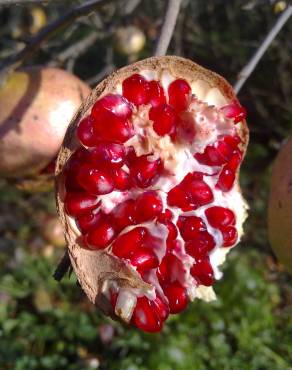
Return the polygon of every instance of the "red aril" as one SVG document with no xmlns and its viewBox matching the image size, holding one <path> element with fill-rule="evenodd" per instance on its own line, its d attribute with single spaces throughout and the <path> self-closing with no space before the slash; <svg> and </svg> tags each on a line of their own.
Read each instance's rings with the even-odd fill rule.
<svg viewBox="0 0 292 370">
<path fill-rule="evenodd" d="M 199 285 L 211 286 L 214 282 L 214 278 L 213 271 L 210 261 L 208 257 L 203 257 L 202 259 L 198 259 L 191 269 L 190 271 L 192 276 L 193 276 Z"/>
<path fill-rule="evenodd" d="M 96 208 L 99 202 L 98 198 L 96 196 L 89 194 L 85 192 L 75 192 L 69 193 L 69 191 L 66 195 L 64 203 L 65 205 L 66 212 L 71 216 L 77 216 L 85 212 L 93 209 Z"/>
<path fill-rule="evenodd" d="M 149 101 L 149 94 L 148 92 L 149 88 L 149 84 L 146 79 L 142 76 L 138 74 L 133 74 L 133 75 L 124 80 L 122 84 L 123 90 L 123 96 L 127 98 L 128 100 L 136 105 L 147 104 Z"/>
<path fill-rule="evenodd" d="M 132 108 L 129 102 L 122 96 L 118 94 L 108 94 L 102 98 L 97 101 L 93 106 L 91 114 L 94 119 L 98 120 L 100 115 L 103 111 L 107 111 L 111 113 L 120 118 L 126 119 L 130 117 L 132 113 Z"/>
<path fill-rule="evenodd" d="M 212 206 L 214 207 L 207 208 L 205 212 L 208 221 L 211 226 L 215 228 L 222 229 L 222 227 L 224 227 L 235 224 L 235 216 L 233 211 L 227 208 L 219 206 Z"/>
<path fill-rule="evenodd" d="M 190 102 L 191 88 L 188 83 L 188 82 L 183 79 L 176 79 L 169 85 L 168 89 L 169 103 L 175 110 L 179 112 L 185 110 Z"/>
<path fill-rule="evenodd" d="M 146 332 L 159 332 L 168 316 L 181 312 L 197 297 L 207 301 L 215 296 L 212 286 L 220 275 L 220 266 L 228 251 L 240 240 L 246 207 L 238 185 L 238 171 L 244 155 L 247 141 L 247 129 L 245 123 L 238 121 L 243 114 L 229 85 L 221 78 L 188 61 L 174 57 L 161 57 L 139 62 L 132 67 L 127 67 L 113 74 L 98 87 L 92 97 L 93 106 L 81 111 L 77 116 L 90 122 L 87 133 L 94 132 L 94 141 L 88 145 L 80 139 L 83 149 L 79 148 L 70 159 L 65 149 L 61 151 L 59 165 L 65 171 L 58 175 L 58 196 L 60 212 L 67 229 L 70 253 L 79 281 L 91 300 L 106 313 L 132 324 Z M 73 147 L 69 133 L 64 145 L 68 149 Z M 95 98 L 100 90 L 103 95 L 99 98 Z M 78 118 L 73 129 L 80 123 Z"/>
<path fill-rule="evenodd" d="M 161 85 L 158 81 L 153 80 L 148 83 L 148 100 L 152 107 L 156 107 L 166 103 L 166 99 L 165 95 L 164 90 Z"/>
<path fill-rule="evenodd" d="M 92 194 L 97 195 L 107 194 L 113 191 L 114 187 L 114 181 L 110 173 L 103 171 L 86 164 L 85 164 L 80 167 L 77 177 L 79 183 L 81 187 L 85 189 L 88 193 Z"/>
<path fill-rule="evenodd" d="M 170 134 L 174 131 L 176 118 L 176 114 L 173 108 L 169 105 L 165 104 L 161 104 L 161 105 L 154 107 L 151 108 L 149 112 L 149 117 L 153 122 L 153 128 L 156 133 L 161 136 L 165 135 Z"/>
<path fill-rule="evenodd" d="M 112 253 L 118 257 L 125 258 L 130 258 L 136 250 L 140 247 L 148 235 L 148 230 L 144 227 L 136 227 L 130 231 L 123 234 L 119 236 L 113 244 L 112 247 Z"/>
<path fill-rule="evenodd" d="M 157 192 L 153 191 L 147 191 L 138 196 L 136 200 L 136 220 L 139 222 L 143 222 L 148 221 L 155 218 L 156 217 L 162 212 L 163 206 L 161 198 Z"/>
<path fill-rule="evenodd" d="M 244 121 L 246 118 L 246 112 L 245 108 L 240 105 L 236 102 L 231 103 L 221 108 L 222 111 L 227 118 L 233 119 L 235 124 L 239 122 Z"/>
<path fill-rule="evenodd" d="M 169 284 L 164 288 L 164 293 L 168 300 L 169 308 L 171 314 L 175 314 L 179 313 L 185 309 L 188 303 L 188 299 L 186 289 L 178 282 L 174 282 Z"/>
<path fill-rule="evenodd" d="M 159 309 L 157 308 L 155 304 L 151 304 L 151 301 L 145 297 L 137 298 L 137 302 L 132 318 L 132 323 L 138 328 L 144 331 L 149 332 L 159 332 L 162 328 L 162 324 L 163 322 L 158 313 Z"/>
</svg>

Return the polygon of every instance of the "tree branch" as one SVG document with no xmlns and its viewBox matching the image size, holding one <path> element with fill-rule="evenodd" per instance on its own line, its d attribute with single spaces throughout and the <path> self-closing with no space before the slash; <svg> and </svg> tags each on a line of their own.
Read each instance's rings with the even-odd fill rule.
<svg viewBox="0 0 292 370">
<path fill-rule="evenodd" d="M 39 48 L 42 42 L 50 38 L 58 31 L 59 31 L 76 19 L 89 13 L 108 3 L 113 0 L 91 0 L 93 1 L 88 1 L 81 5 L 68 11 L 60 17 L 50 23 L 42 29 L 41 29 L 39 33 L 29 39 L 26 46 L 19 52 L 9 57 L 3 61 L 0 65 L 0 84 L 3 79 L 7 74 L 9 72 L 14 70 L 20 66 L 23 60 L 24 60 Z"/>
<path fill-rule="evenodd" d="M 61 281 L 65 274 L 72 268 L 69 255 L 68 250 L 67 250 L 59 263 L 53 275 L 54 279 L 57 281 Z"/>
<path fill-rule="evenodd" d="M 182 1 L 183 0 L 169 0 L 165 17 L 159 38 L 155 47 L 154 54 L 156 56 L 161 56 L 166 54 L 169 45 L 173 34 L 177 19 Z"/>
<path fill-rule="evenodd" d="M 37 5 L 41 4 L 44 5 L 49 5 L 53 3 L 62 3 L 65 1 L 63 0 L 0 0 L 0 7 L 3 6 L 19 5 L 22 6 L 34 4 Z M 65 0 L 67 1 L 72 3 L 72 0 Z"/>
<path fill-rule="evenodd" d="M 238 76 L 238 79 L 234 85 L 234 89 L 236 93 L 238 93 L 247 80 L 254 70 L 262 57 L 268 48 L 282 28 L 288 20 L 292 14 L 292 5 L 289 5 L 286 9 L 281 15 L 267 35 L 258 49 L 251 58 L 246 65 L 240 72 Z"/>
</svg>

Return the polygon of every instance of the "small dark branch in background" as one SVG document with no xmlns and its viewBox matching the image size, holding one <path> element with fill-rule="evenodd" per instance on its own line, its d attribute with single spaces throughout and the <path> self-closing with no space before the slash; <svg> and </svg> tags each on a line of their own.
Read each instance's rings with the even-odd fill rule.
<svg viewBox="0 0 292 370">
<path fill-rule="evenodd" d="M 237 94 L 256 67 L 262 57 L 268 48 L 282 28 L 288 20 L 292 14 L 292 7 L 290 4 L 286 9 L 281 15 L 276 22 L 265 38 L 260 46 L 246 65 L 240 72 L 238 76 L 238 79 L 234 85 L 234 89 Z"/>
<path fill-rule="evenodd" d="M 58 265 L 53 275 L 54 279 L 57 281 L 61 281 L 65 274 L 72 268 L 68 251 L 66 251 L 64 255 Z"/>
<path fill-rule="evenodd" d="M 5 6 L 18 5 L 22 6 L 29 5 L 40 5 L 38 4 L 46 5 L 50 5 L 53 3 L 57 3 L 61 4 L 65 2 L 70 2 L 72 6 L 72 2 L 78 3 L 76 2 L 78 1 L 67 0 L 0 0 L 0 6 Z"/>
<path fill-rule="evenodd" d="M 52 57 L 52 61 L 47 64 L 50 66 L 55 67 L 64 64 L 65 61 L 70 58 L 74 58 L 75 59 L 86 52 L 100 37 L 97 33 L 91 33 L 77 42 L 72 45 L 69 46 L 69 47 L 58 54 Z"/>
<path fill-rule="evenodd" d="M 27 46 L 22 49 L 21 51 L 6 59 L 0 64 L 0 84 L 7 74 L 12 71 L 19 67 L 24 60 L 39 48 L 44 41 L 52 37 L 56 33 L 76 19 L 89 13 L 108 3 L 112 0 L 95 0 L 93 1 L 88 1 L 83 4 L 72 9 L 54 21 L 50 23 L 46 26 L 37 34 L 28 40 Z"/>
<path fill-rule="evenodd" d="M 169 0 L 166 13 L 162 27 L 161 32 L 154 50 L 154 55 L 157 56 L 165 55 L 167 51 L 170 42 L 174 31 L 182 0 Z"/>
</svg>

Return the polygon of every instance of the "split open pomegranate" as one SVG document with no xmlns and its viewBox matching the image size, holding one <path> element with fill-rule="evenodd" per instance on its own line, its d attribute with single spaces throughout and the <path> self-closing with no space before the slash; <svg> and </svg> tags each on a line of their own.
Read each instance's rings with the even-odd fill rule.
<svg viewBox="0 0 292 370">
<path fill-rule="evenodd" d="M 181 313 L 196 297 L 208 301 L 216 298 L 212 287 L 222 274 L 219 268 L 229 250 L 240 241 L 246 208 L 238 183 L 238 172 L 247 144 L 248 133 L 245 121 L 245 110 L 238 102 L 227 82 L 217 75 L 185 59 L 174 57 L 160 57 L 148 59 L 122 69 L 103 81 L 96 89 L 69 128 L 58 161 L 58 176 L 57 197 L 60 215 L 65 227 L 71 261 L 81 284 L 90 299 L 107 314 L 133 324 L 143 331 L 158 332 L 169 315 Z"/>
</svg>

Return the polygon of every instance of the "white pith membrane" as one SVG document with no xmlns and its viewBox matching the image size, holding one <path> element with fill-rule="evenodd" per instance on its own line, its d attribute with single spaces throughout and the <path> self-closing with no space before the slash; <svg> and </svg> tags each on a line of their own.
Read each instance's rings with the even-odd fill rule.
<svg viewBox="0 0 292 370">
<path fill-rule="evenodd" d="M 163 200 L 163 211 L 167 208 L 171 210 L 174 216 L 172 222 L 176 225 L 179 216 L 199 216 L 207 226 L 207 230 L 213 237 L 216 243 L 215 248 L 209 253 L 210 261 L 216 281 L 222 277 L 219 267 L 225 260 L 226 254 L 230 251 L 230 247 L 222 247 L 223 239 L 220 231 L 210 226 L 205 215 L 205 210 L 215 205 L 230 209 L 234 212 L 236 219 L 235 226 L 238 232 L 238 240 L 234 245 L 238 243 L 242 234 L 242 225 L 246 217 L 247 206 L 238 188 L 237 180 L 230 191 L 223 192 L 215 187 L 222 166 L 210 166 L 199 163 L 194 157 L 193 153 L 203 153 L 206 146 L 216 143 L 221 136 L 238 134 L 238 126 L 234 124 L 233 120 L 226 118 L 219 109 L 229 103 L 217 88 L 210 89 L 208 85 L 200 79 L 193 83 L 188 81 L 192 89 L 192 98 L 188 110 L 195 127 L 195 136 L 190 145 L 173 142 L 169 135 L 159 136 L 153 129 L 153 122 L 147 118 L 151 105 L 144 105 L 134 108 L 131 118 L 135 131 L 135 135 L 124 143 L 125 147 L 134 147 L 137 156 L 154 152 L 153 160 L 158 158 L 162 160 L 164 168 L 170 173 L 165 176 L 161 175 L 155 184 L 146 188 L 133 188 L 128 191 L 113 191 L 108 194 L 99 196 L 101 204 L 98 210 L 108 214 L 120 203 L 128 199 L 134 199 L 140 194 L 149 190 L 156 190 Z M 180 183 L 186 175 L 196 171 L 204 173 L 203 180 L 211 187 L 214 198 L 213 202 L 191 211 L 184 212 L 179 208 L 167 206 L 167 192 Z M 110 301 L 110 292 L 117 292 L 118 296 L 115 308 L 115 314 L 125 321 L 130 322 L 138 297 L 145 296 L 150 300 L 155 299 L 157 293 L 167 301 L 156 275 L 157 268 L 147 271 L 144 277 L 152 287 L 147 290 L 120 287 L 115 283 L 107 281 L 103 284 L 102 292 Z M 173 253 L 184 263 L 184 274 L 178 277 L 179 282 L 186 288 L 190 302 L 197 298 L 209 301 L 216 299 L 213 287 L 201 285 L 190 275 L 190 270 L 196 260 L 185 252 L 184 242 L 179 233 L 177 238 L 180 242 L 180 248 L 175 249 Z M 158 242 L 151 245 L 160 262 L 165 255 L 168 230 L 165 225 L 152 221 L 129 226 L 122 230 L 118 237 L 136 227 L 145 226 Z M 149 81 L 153 80 L 160 81 L 168 102 L 167 90 L 170 83 L 180 77 L 172 75 L 167 71 L 157 72 L 147 70 L 138 72 Z M 73 217 L 67 216 L 76 235 L 76 239 L 81 234 Z M 122 83 L 111 93 L 122 95 Z M 105 249 L 110 255 L 112 243 Z M 128 260 L 124 260 L 131 268 L 135 269 Z M 128 171 L 127 166 L 121 168 Z"/>
</svg>

